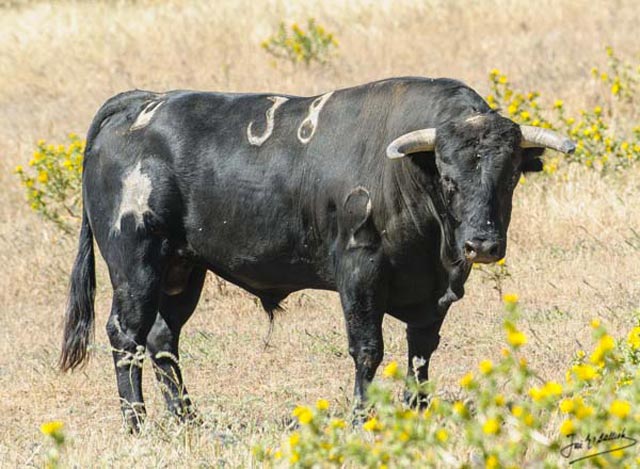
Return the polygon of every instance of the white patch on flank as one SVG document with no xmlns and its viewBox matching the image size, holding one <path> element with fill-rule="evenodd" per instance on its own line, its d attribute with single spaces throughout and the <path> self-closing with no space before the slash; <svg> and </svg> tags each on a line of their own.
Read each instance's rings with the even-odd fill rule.
<svg viewBox="0 0 640 469">
<path fill-rule="evenodd" d="M 146 106 L 138 116 L 135 121 L 132 125 L 129 130 L 132 131 L 137 130 L 144 127 L 148 125 L 156 111 L 160 108 L 164 101 L 152 101 Z"/>
<path fill-rule="evenodd" d="M 315 99 L 311 104 L 309 108 L 309 112 L 306 118 L 302 122 L 298 128 L 297 136 L 301 143 L 306 144 L 311 140 L 316 130 L 320 111 L 321 111 L 327 100 L 331 97 L 334 92 L 331 91 Z M 306 135 L 302 135 L 304 130 L 309 128 Z"/>
<path fill-rule="evenodd" d="M 135 168 L 129 172 L 123 182 L 122 189 L 121 200 L 119 210 L 115 218 L 115 222 L 113 228 L 114 232 L 119 233 L 121 229 L 121 225 L 122 217 L 128 214 L 133 214 L 135 221 L 137 227 L 143 224 L 144 219 L 143 216 L 145 212 L 152 212 L 149 206 L 149 200 L 152 190 L 151 179 L 146 175 L 141 172 L 141 164 L 139 161 Z"/>
<path fill-rule="evenodd" d="M 250 144 L 256 146 L 260 146 L 273 134 L 275 111 L 284 103 L 289 99 L 285 97 L 274 96 L 266 98 L 274 103 L 265 113 L 266 123 L 266 127 L 264 133 L 260 136 L 253 135 L 252 130 L 253 121 L 250 122 L 247 127 L 247 137 Z"/>
</svg>

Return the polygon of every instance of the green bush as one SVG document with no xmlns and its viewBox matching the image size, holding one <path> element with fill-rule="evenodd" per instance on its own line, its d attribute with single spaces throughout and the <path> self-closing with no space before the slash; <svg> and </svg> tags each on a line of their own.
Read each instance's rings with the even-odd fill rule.
<svg viewBox="0 0 640 469">
<path fill-rule="evenodd" d="M 523 467 L 556 467 L 586 457 L 593 466 L 636 467 L 640 460 L 631 444 L 640 433 L 640 374 L 637 370 L 640 359 L 640 327 L 635 327 L 626 339 L 614 340 L 597 320 L 592 322 L 595 346 L 590 354 L 579 352 L 567 371 L 564 382 L 548 381 L 530 367 L 522 351 L 526 347 L 527 337 L 517 326 L 518 300 L 516 295 L 505 295 L 507 318 L 504 322 L 505 344 L 500 361 L 481 360 L 476 372 L 470 372 L 459 380 L 461 398 L 453 400 L 433 397 L 426 411 L 410 408 L 395 400 L 397 385 L 406 378 L 394 361 L 383 370 L 383 380 L 373 383 L 369 392 L 370 414 L 360 430 L 351 428 L 344 419 L 332 414 L 327 401 L 320 400 L 314 408 L 299 405 L 293 412 L 300 426 L 275 448 L 260 446 L 254 451 L 258 460 L 270 466 L 315 467 Z M 418 385 L 411 380 L 406 384 L 415 392 L 435 392 L 434 384 Z"/>
<path fill-rule="evenodd" d="M 633 114 L 638 104 L 638 85 L 640 81 L 640 66 L 636 67 L 619 59 L 611 48 L 607 46 L 606 50 L 609 60 L 607 71 L 601 71 L 596 68 L 592 69 L 592 75 L 603 87 L 601 104 L 589 110 L 580 110 L 580 117 L 567 116 L 563 99 L 557 99 L 545 106 L 541 105 L 540 94 L 536 91 L 522 92 L 513 88 L 506 75 L 495 69 L 489 73 L 491 92 L 486 98 L 492 108 L 498 109 L 518 123 L 555 129 L 567 135 L 577 143 L 575 154 L 562 157 L 555 155 L 548 157 L 543 170 L 549 174 L 555 173 L 564 162 L 574 162 L 599 171 L 620 170 L 640 160 L 640 126 L 629 129 L 626 123 L 636 118 Z"/>
<path fill-rule="evenodd" d="M 38 141 L 36 149 L 26 168 L 18 166 L 15 170 L 25 188 L 28 202 L 31 208 L 46 219 L 51 221 L 64 231 L 68 233 L 75 232 L 76 223 L 81 213 L 81 180 L 82 166 L 85 142 L 74 134 L 70 134 L 68 145 L 56 145 L 48 144 L 43 140 Z"/>
<path fill-rule="evenodd" d="M 325 63 L 333 49 L 337 47 L 338 43 L 333 34 L 328 32 L 312 18 L 307 19 L 307 31 L 303 30 L 297 23 L 293 23 L 289 29 L 281 22 L 277 32 L 262 42 L 261 46 L 267 53 L 279 59 L 287 60 L 293 63 L 303 63 L 308 66 L 313 62 Z"/>
</svg>

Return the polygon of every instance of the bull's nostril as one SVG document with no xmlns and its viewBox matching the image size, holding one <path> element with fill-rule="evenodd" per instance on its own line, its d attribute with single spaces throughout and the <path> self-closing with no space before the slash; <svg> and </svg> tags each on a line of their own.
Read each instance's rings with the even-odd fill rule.
<svg viewBox="0 0 640 469">
<path fill-rule="evenodd" d="M 465 256 L 469 259 L 474 259 L 477 255 L 477 251 L 478 247 L 477 244 L 472 241 L 467 241 L 464 246 Z"/>
<path fill-rule="evenodd" d="M 493 257 L 497 257 L 499 253 L 499 247 L 497 243 L 495 244 L 493 244 L 489 250 L 489 255 Z"/>
</svg>

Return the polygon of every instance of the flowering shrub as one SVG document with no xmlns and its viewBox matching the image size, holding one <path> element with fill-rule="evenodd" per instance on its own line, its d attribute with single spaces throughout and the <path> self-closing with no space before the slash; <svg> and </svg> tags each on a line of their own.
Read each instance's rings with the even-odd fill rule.
<svg viewBox="0 0 640 469">
<path fill-rule="evenodd" d="M 589 110 L 581 110 L 579 118 L 567 115 L 563 100 L 557 99 L 550 105 L 545 108 L 540 103 L 540 95 L 536 90 L 526 93 L 515 90 L 505 75 L 496 69 L 492 70 L 489 76 L 491 91 L 486 100 L 492 108 L 502 110 L 508 117 L 521 124 L 531 125 L 558 130 L 573 139 L 577 145 L 575 154 L 563 157 L 566 161 L 578 163 L 601 171 L 613 169 L 620 169 L 640 160 L 640 126 L 635 127 L 625 134 L 625 122 L 633 119 L 634 105 L 640 81 L 640 66 L 635 68 L 630 64 L 619 59 L 608 46 L 606 50 L 609 58 L 608 71 L 601 71 L 596 68 L 592 69 L 592 76 L 605 87 L 603 103 Z M 556 155 L 547 159 L 543 170 L 549 174 L 555 173 L 561 163 L 560 157 Z"/>
<path fill-rule="evenodd" d="M 330 53 L 338 44 L 333 34 L 328 32 L 312 18 L 309 18 L 307 22 L 307 31 L 305 31 L 296 23 L 292 24 L 289 30 L 284 23 L 280 23 L 277 33 L 264 40 L 261 45 L 264 50 L 276 58 L 288 60 L 293 63 L 304 63 L 306 66 L 313 62 L 325 63 Z"/>
<path fill-rule="evenodd" d="M 331 413 L 327 401 L 319 400 L 315 407 L 299 406 L 293 412 L 300 426 L 276 448 L 258 447 L 255 452 L 257 459 L 270 466 L 310 467 L 314 466 L 359 467 L 521 467 L 552 467 L 586 459 L 594 466 L 635 467 L 640 461 L 637 448 L 632 448 L 640 438 L 640 374 L 637 370 L 640 353 L 640 326 L 634 328 L 626 339 L 615 340 L 597 320 L 592 323 L 595 345 L 592 353 L 579 352 L 566 374 L 564 382 L 546 380 L 529 366 L 523 352 L 527 342 L 526 335 L 517 327 L 518 295 L 508 294 L 504 298 L 508 314 L 504 324 L 505 344 L 500 361 L 481 360 L 476 371 L 468 372 L 459 382 L 464 397 L 453 401 L 434 396 L 425 411 L 407 407 L 394 399 L 394 387 L 405 378 L 395 362 L 384 368 L 382 381 L 371 385 L 369 395 L 371 410 L 362 428 L 353 429 L 344 419 Z M 409 390 L 434 393 L 434 384 L 421 385 L 408 381 Z"/>
<path fill-rule="evenodd" d="M 79 218 L 81 211 L 81 173 L 85 142 L 74 134 L 69 134 L 69 145 L 56 145 L 48 144 L 43 140 L 37 141 L 37 146 L 32 158 L 28 164 L 28 169 L 18 165 L 15 170 L 26 190 L 27 200 L 33 210 L 54 223 L 63 230 L 69 233 L 73 231 L 72 220 Z"/>
</svg>

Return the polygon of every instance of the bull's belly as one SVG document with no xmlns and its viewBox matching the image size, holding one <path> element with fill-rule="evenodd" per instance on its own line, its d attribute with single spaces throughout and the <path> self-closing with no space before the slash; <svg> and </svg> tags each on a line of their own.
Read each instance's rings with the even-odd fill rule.
<svg viewBox="0 0 640 469">
<path fill-rule="evenodd" d="M 214 240 L 196 236 L 189 239 L 190 248 L 201 263 L 214 273 L 240 286 L 256 291 L 278 290 L 291 292 L 308 288 L 335 290 L 332 272 L 327 269 L 327 259 L 318 256 L 300 255 L 298 246 L 282 243 L 268 242 L 260 238 L 230 239 L 218 237 Z"/>
</svg>

